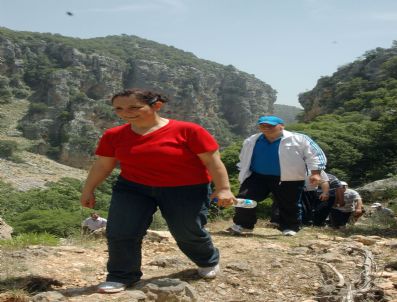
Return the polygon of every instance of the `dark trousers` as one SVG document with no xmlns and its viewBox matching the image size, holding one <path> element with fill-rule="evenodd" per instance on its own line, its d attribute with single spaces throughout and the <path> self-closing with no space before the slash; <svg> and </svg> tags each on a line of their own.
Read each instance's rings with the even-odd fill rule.
<svg viewBox="0 0 397 302">
<path fill-rule="evenodd" d="M 280 230 L 290 229 L 296 231 L 298 231 L 301 225 L 301 198 L 304 182 L 305 181 L 286 181 L 280 182 L 280 177 L 276 176 L 270 176 L 253 173 L 242 183 L 237 197 L 251 199 L 258 201 L 265 199 L 272 193 L 275 201 L 278 205 L 279 215 L 278 221 Z M 235 214 L 233 218 L 233 222 L 245 228 L 253 229 L 257 221 L 256 208 L 249 209 L 241 208 L 236 208 Z"/>
<path fill-rule="evenodd" d="M 349 219 L 352 214 L 352 212 L 343 212 L 337 209 L 333 209 L 333 207 L 330 212 L 330 218 L 331 226 L 337 228 L 344 226 L 349 222 Z"/>
<path fill-rule="evenodd" d="M 142 240 L 152 221 L 152 218 L 158 207 L 167 223 L 170 231 L 182 252 L 197 265 L 201 267 L 215 266 L 219 261 L 219 252 L 213 245 L 210 235 L 203 227 L 207 223 L 210 189 L 208 184 L 174 187 L 151 187 L 134 183 L 120 177 L 114 186 L 109 212 L 107 227 L 108 249 L 109 257 L 107 265 L 108 272 L 107 281 L 119 282 L 130 285 L 138 281 L 142 277 L 141 266 L 141 254 Z"/>
<path fill-rule="evenodd" d="M 328 200 L 326 201 L 322 201 L 317 198 L 314 207 L 313 221 L 313 225 L 318 226 L 324 226 L 333 206 L 334 206 L 335 200 L 335 196 L 330 196 Z"/>
<path fill-rule="evenodd" d="M 314 213 L 317 201 L 318 200 L 317 195 L 318 195 L 316 191 L 303 191 L 302 196 L 303 214 L 302 221 L 304 225 L 312 225 L 313 223 Z"/>
<path fill-rule="evenodd" d="M 307 191 L 303 193 L 304 214 L 303 220 L 304 224 L 309 225 L 313 224 L 315 226 L 324 226 L 333 206 L 335 202 L 335 196 L 329 196 L 329 198 L 326 202 L 319 199 L 319 193 L 315 191 Z"/>
</svg>

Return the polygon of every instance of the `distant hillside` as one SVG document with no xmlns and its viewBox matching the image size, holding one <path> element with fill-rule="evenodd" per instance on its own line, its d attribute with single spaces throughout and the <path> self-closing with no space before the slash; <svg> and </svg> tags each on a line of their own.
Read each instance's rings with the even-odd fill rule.
<svg viewBox="0 0 397 302">
<path fill-rule="evenodd" d="M 25 138 L 40 141 L 32 150 L 74 167 L 82 167 L 88 164 L 95 144 L 103 129 L 119 124 L 111 110 L 108 97 L 123 88 L 138 87 L 148 88 L 166 94 L 171 100 L 164 112 L 166 117 L 197 122 L 212 132 L 223 146 L 228 145 L 234 138 L 246 136 L 254 131 L 258 112 L 266 113 L 273 111 L 273 105 L 276 99 L 276 92 L 272 87 L 249 74 L 239 71 L 231 65 L 227 66 L 200 59 L 191 53 L 134 36 L 123 35 L 89 39 L 79 39 L 66 37 L 56 34 L 46 34 L 13 31 L 0 27 L 0 103 L 9 103 L 13 98 L 22 99 L 27 98 L 30 102 L 29 110 L 19 125 L 19 129 Z"/>
<path fill-rule="evenodd" d="M 397 84 L 397 41 L 394 41 L 392 47 L 387 49 L 382 48 L 378 48 L 368 51 L 353 62 L 342 66 L 331 76 L 326 76 L 322 77 L 317 81 L 317 85 L 311 90 L 299 95 L 299 102 L 304 108 L 304 121 L 311 121 L 317 116 L 325 114 L 335 113 L 339 114 L 345 112 L 361 112 L 376 119 L 384 111 L 385 107 L 394 107 L 396 110 Z"/>
<path fill-rule="evenodd" d="M 287 125 L 290 124 L 298 122 L 297 117 L 297 115 L 303 112 L 303 110 L 299 108 L 294 106 L 278 104 L 274 104 L 274 114 L 284 119 L 284 120 Z"/>
<path fill-rule="evenodd" d="M 299 95 L 299 102 L 304 108 L 304 113 L 299 117 L 305 124 L 297 125 L 295 130 L 305 132 L 318 140 L 325 151 L 328 159 L 328 168 L 340 177 L 357 185 L 391 176 L 397 175 L 397 43 L 395 40 L 390 48 L 378 48 L 368 51 L 353 62 L 340 67 L 333 75 L 320 78 L 313 89 Z"/>
</svg>

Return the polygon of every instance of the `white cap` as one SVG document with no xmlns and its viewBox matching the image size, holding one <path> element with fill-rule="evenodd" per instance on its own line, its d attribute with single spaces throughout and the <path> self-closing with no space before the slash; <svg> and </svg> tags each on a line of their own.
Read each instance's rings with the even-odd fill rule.
<svg viewBox="0 0 397 302">
<path fill-rule="evenodd" d="M 348 184 L 344 181 L 342 181 L 340 182 L 342 186 L 348 186 Z"/>
<path fill-rule="evenodd" d="M 374 203 L 370 206 L 373 208 L 382 207 L 382 204 L 377 202 L 375 203 Z"/>
</svg>

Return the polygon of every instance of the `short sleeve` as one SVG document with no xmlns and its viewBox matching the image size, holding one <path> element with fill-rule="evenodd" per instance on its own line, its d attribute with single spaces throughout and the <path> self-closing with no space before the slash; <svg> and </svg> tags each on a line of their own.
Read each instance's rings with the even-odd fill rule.
<svg viewBox="0 0 397 302">
<path fill-rule="evenodd" d="M 219 149 L 219 146 L 216 140 L 207 130 L 202 127 L 198 125 L 194 124 L 194 126 L 190 128 L 190 130 L 188 133 L 188 137 L 187 141 L 188 147 L 193 153 L 197 154 L 215 151 Z"/>
<path fill-rule="evenodd" d="M 112 136 L 110 132 L 106 131 L 102 136 L 99 141 L 97 148 L 95 152 L 96 155 L 108 157 L 115 157 L 115 150 L 114 146 L 112 142 Z"/>
</svg>

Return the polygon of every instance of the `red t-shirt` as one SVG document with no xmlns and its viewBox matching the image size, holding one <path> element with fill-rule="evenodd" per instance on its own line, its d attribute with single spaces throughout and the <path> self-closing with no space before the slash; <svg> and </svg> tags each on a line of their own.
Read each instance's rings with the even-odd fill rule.
<svg viewBox="0 0 397 302">
<path fill-rule="evenodd" d="M 212 135 L 199 125 L 193 123 L 174 120 L 169 120 L 168 124 L 146 135 L 140 135 L 132 131 L 130 124 L 126 124 L 106 130 L 99 142 L 96 152 L 98 156 L 114 157 L 120 162 L 121 176 L 126 179 L 140 184 L 157 187 L 170 187 L 209 183 L 211 179 L 206 168 L 197 155 L 198 154 L 217 150 L 219 147 L 216 141 Z"/>
</svg>

